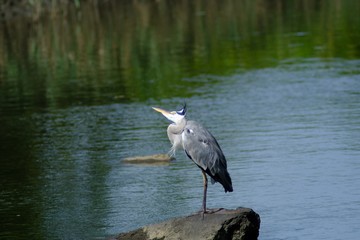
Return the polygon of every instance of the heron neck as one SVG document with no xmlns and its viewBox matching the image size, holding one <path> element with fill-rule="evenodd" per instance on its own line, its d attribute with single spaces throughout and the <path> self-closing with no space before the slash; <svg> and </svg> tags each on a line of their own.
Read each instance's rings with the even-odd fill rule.
<svg viewBox="0 0 360 240">
<path fill-rule="evenodd" d="M 168 130 L 170 133 L 175 134 L 181 134 L 183 131 L 185 127 L 187 121 L 184 117 L 182 120 L 177 123 L 173 123 L 169 125 Z"/>
</svg>

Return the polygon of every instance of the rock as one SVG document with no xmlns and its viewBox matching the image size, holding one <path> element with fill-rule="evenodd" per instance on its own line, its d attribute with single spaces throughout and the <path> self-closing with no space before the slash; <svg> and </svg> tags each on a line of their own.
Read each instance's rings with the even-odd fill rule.
<svg viewBox="0 0 360 240">
<path fill-rule="evenodd" d="M 189 216 L 181 217 L 168 220 L 161 223 L 150 225 L 125 233 L 119 235 L 114 239 L 129 240 L 156 240 L 160 239 L 173 240 L 185 239 L 214 240 L 229 239 L 238 240 L 250 240 L 258 238 L 260 225 L 260 218 L 258 214 L 251 209 L 247 208 L 239 208 L 234 210 L 219 209 L 214 211 L 214 213 L 207 214 L 206 213 L 203 220 L 201 213 L 194 214 Z"/>
<path fill-rule="evenodd" d="M 167 154 L 156 154 L 154 155 L 142 156 L 138 156 L 125 158 L 121 161 L 124 163 L 139 164 L 163 164 L 168 163 L 175 159 L 174 157 L 170 156 Z"/>
</svg>

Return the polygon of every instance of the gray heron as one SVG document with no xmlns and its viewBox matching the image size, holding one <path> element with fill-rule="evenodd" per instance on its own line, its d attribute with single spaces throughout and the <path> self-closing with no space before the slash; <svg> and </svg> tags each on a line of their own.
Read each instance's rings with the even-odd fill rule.
<svg viewBox="0 0 360 240">
<path fill-rule="evenodd" d="M 188 157 L 200 168 L 202 173 L 204 186 L 202 208 L 202 217 L 207 212 L 206 205 L 206 201 L 208 180 L 206 174 L 210 176 L 211 183 L 219 182 L 224 188 L 225 192 L 233 192 L 232 182 L 229 174 L 227 170 L 227 164 L 226 159 L 217 141 L 211 133 L 203 126 L 196 121 L 188 120 L 185 117 L 187 110 L 185 103 L 183 107 L 180 111 L 167 111 L 160 108 L 152 107 L 155 111 L 159 112 L 172 122 L 167 129 L 167 135 L 172 145 L 171 149 L 172 155 L 177 150 L 183 149 Z"/>
</svg>

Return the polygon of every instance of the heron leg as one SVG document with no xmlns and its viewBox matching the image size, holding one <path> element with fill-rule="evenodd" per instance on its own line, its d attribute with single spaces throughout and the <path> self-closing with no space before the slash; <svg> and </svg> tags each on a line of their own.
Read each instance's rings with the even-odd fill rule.
<svg viewBox="0 0 360 240">
<path fill-rule="evenodd" d="M 204 170 L 202 170 L 202 172 L 204 183 L 203 201 L 203 207 L 202 205 L 203 209 L 202 218 L 204 218 L 204 214 L 206 213 L 206 200 L 207 192 L 208 180 L 206 174 Z"/>
</svg>

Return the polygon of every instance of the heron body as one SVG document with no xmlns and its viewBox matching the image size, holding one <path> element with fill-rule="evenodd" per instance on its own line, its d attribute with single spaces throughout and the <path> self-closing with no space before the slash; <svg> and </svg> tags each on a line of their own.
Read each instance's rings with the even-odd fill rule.
<svg viewBox="0 0 360 240">
<path fill-rule="evenodd" d="M 219 182 L 224 188 L 225 192 L 231 192 L 233 191 L 231 179 L 227 169 L 227 164 L 226 159 L 217 141 L 211 133 L 206 128 L 196 121 L 188 120 L 185 118 L 186 112 L 186 105 L 179 111 L 175 111 L 169 112 L 159 108 L 152 108 L 161 113 L 172 122 L 167 129 L 167 135 L 172 145 L 171 150 L 172 154 L 174 154 L 176 150 L 183 149 L 188 157 L 201 169 L 203 175 L 204 181 L 203 210 L 203 214 L 206 213 L 206 204 L 207 182 L 206 174 L 211 177 L 211 183 Z"/>
<path fill-rule="evenodd" d="M 211 133 L 205 128 L 200 124 L 194 121 L 189 121 L 185 128 L 182 134 L 183 144 L 183 148 L 186 154 L 196 165 L 207 173 L 211 178 L 212 183 L 218 182 L 221 183 L 224 188 L 225 192 L 231 192 L 233 191 L 231 179 L 229 174 L 227 170 L 227 164 L 226 159 L 218 143 Z"/>
</svg>

